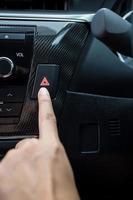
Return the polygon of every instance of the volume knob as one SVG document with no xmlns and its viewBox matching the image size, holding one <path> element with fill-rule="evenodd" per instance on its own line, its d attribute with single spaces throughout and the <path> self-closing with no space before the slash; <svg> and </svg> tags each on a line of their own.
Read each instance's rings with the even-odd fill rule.
<svg viewBox="0 0 133 200">
<path fill-rule="evenodd" d="M 0 77 L 2 78 L 6 78 L 12 75 L 12 73 L 14 68 L 14 64 L 11 59 L 10 59 L 7 57 L 0 57 Z"/>
</svg>

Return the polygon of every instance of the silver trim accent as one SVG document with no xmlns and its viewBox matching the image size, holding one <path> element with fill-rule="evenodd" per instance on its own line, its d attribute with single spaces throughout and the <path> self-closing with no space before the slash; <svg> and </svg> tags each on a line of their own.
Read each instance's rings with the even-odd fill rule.
<svg viewBox="0 0 133 200">
<path fill-rule="evenodd" d="M 7 57 L 0 57 L 0 61 L 3 60 L 7 61 L 10 65 L 11 67 L 10 72 L 8 74 L 4 75 L 0 74 L 0 77 L 5 78 L 6 78 L 12 75 L 13 67 L 14 69 L 14 65 L 12 61 L 12 60 Z"/>
<path fill-rule="evenodd" d="M 127 19 L 133 12 L 133 11 L 131 11 L 129 12 L 123 16 L 123 19 Z"/>
<path fill-rule="evenodd" d="M 122 55 L 118 52 L 117 53 L 117 54 L 121 62 L 125 63 L 125 60 L 124 60 Z"/>
<path fill-rule="evenodd" d="M 64 21 L 81 22 L 91 22 L 93 17 L 94 17 L 95 14 L 93 13 L 90 14 L 86 13 L 79 13 L 75 14 L 77 13 L 72 14 L 70 13 L 64 14 L 62 13 L 58 14 L 54 13 L 56 14 L 50 13 L 27 13 L 19 12 L 21 13 L 7 12 L 0 12 L 0 20 L 23 20 L 30 21 L 28 20 L 41 21 Z"/>
<path fill-rule="evenodd" d="M 0 136 L 0 141 L 5 140 L 5 141 L 8 140 L 19 140 L 29 138 L 30 139 L 34 138 L 38 138 L 38 136 L 36 135 L 26 135 L 20 136 L 22 135 L 18 136 L 6 136 L 2 135 L 4 136 Z"/>
</svg>

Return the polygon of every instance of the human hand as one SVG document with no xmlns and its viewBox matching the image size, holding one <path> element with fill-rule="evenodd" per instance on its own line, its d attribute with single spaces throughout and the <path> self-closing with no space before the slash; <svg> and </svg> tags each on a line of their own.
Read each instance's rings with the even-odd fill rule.
<svg viewBox="0 0 133 200">
<path fill-rule="evenodd" d="M 63 200 L 79 200 L 79 196 L 76 187 L 73 175 L 72 169 L 69 162 L 63 146 L 60 141 L 58 135 L 56 120 L 53 109 L 49 93 L 46 89 L 42 88 L 39 92 L 38 96 L 39 106 L 39 139 L 26 139 L 21 141 L 17 144 L 15 149 L 10 150 L 0 164 L 0 200 Z"/>
</svg>

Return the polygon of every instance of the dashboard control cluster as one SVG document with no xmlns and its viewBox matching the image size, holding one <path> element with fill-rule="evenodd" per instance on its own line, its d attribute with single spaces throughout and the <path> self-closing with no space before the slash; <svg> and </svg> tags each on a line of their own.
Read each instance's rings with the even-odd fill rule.
<svg viewBox="0 0 133 200">
<path fill-rule="evenodd" d="M 75 15 L 57 16 L 49 14 L 48 15 L 42 14 L 31 14 L 27 13 L 17 14 L 10 14 L 4 17 L 0 16 L 0 138 L 7 137 L 18 137 L 23 136 L 23 138 L 38 134 L 38 125 L 37 98 L 38 92 L 41 87 L 45 87 L 49 90 L 53 103 L 56 114 L 59 116 L 62 111 L 63 104 L 66 96 L 66 92 L 68 88 L 77 63 L 77 61 L 84 46 L 89 32 L 89 30 L 84 21 L 75 19 Z"/>
<path fill-rule="evenodd" d="M 19 30 L 15 27 L 1 26 L 0 29 L 0 118 L 10 118 L 10 120 L 5 120 L 7 124 L 13 123 L 18 123 L 21 113 L 25 95 L 30 69 L 33 50 L 33 43 L 34 29 L 32 28 L 28 28 L 22 27 L 22 30 Z M 4 120 L 0 119 L 0 123 L 2 123 L 2 125 Z M 15 118 L 16 120 L 13 119 Z"/>
</svg>

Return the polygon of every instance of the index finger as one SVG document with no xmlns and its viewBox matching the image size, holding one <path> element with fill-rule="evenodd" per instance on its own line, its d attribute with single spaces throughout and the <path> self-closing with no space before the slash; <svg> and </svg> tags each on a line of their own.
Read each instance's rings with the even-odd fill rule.
<svg viewBox="0 0 133 200">
<path fill-rule="evenodd" d="M 50 141 L 53 137 L 57 139 L 58 135 L 56 122 L 56 118 L 54 113 L 52 104 L 49 92 L 48 91 L 46 88 L 41 88 L 38 94 L 39 110 L 39 138 L 42 140 L 50 139 Z"/>
</svg>

